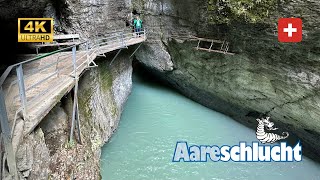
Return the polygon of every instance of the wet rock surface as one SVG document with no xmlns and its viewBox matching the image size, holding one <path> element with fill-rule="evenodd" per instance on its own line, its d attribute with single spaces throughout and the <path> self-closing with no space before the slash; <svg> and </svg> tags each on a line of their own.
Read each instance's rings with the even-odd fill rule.
<svg viewBox="0 0 320 180">
<path fill-rule="evenodd" d="M 289 131 L 293 142 L 301 139 L 304 149 L 304 154 L 310 155 L 314 159 L 318 159 L 320 152 L 318 144 L 320 137 L 319 114 L 320 104 L 320 96 L 319 92 L 320 80 L 319 72 L 320 66 L 320 58 L 319 42 L 320 38 L 319 23 L 316 19 L 320 18 L 319 1 L 289 1 L 280 6 L 267 18 L 262 22 L 254 24 L 241 21 L 218 25 L 206 23 L 206 10 L 200 2 L 189 1 L 182 5 L 177 4 L 173 1 L 155 2 L 150 0 L 147 4 L 157 3 L 161 5 L 144 6 L 144 12 L 147 26 L 154 27 L 149 31 L 151 35 L 146 44 L 141 48 L 136 57 L 147 69 L 177 89 L 183 94 L 208 107 L 226 114 L 246 125 L 255 128 L 256 124 L 255 119 L 262 116 L 270 116 L 277 126 L 284 131 Z M 303 21 L 303 41 L 299 43 L 279 43 L 277 39 L 277 19 L 281 17 L 301 17 Z M 187 41 L 182 39 L 186 34 L 210 39 L 225 40 L 230 43 L 230 51 L 236 54 L 234 56 L 195 50 L 197 41 Z M 162 8 L 169 6 L 170 12 Z M 169 65 L 173 68 L 162 68 Z M 192 7 L 184 4 L 194 4 Z M 179 13 L 182 10 L 184 14 Z"/>
<path fill-rule="evenodd" d="M 182 2 L 177 0 L 147 0 L 143 1 L 133 0 L 74 1 L 66 0 L 53 1 L 49 0 L 37 1 L 36 5 L 31 1 L 0 1 L 1 10 L 0 14 L 15 33 L 17 17 L 55 17 L 55 33 L 79 33 L 82 40 L 102 36 L 107 32 L 125 27 L 128 14 L 133 10 L 140 13 L 148 34 L 148 40 L 137 52 L 135 58 L 149 70 L 187 96 L 206 106 L 229 115 L 240 122 L 254 128 L 256 127 L 256 118 L 262 116 L 270 116 L 277 126 L 284 131 L 290 131 L 290 137 L 296 137 L 302 141 L 303 152 L 310 155 L 315 159 L 320 157 L 319 137 L 320 133 L 320 96 L 319 91 L 320 81 L 320 24 L 318 20 L 320 15 L 320 3 L 316 0 L 290 0 L 278 7 L 262 22 L 253 24 L 242 21 L 230 21 L 230 24 L 209 24 L 206 1 L 188 0 Z M 74 179 L 99 179 L 99 166 L 100 148 L 110 137 L 116 129 L 123 106 L 130 92 L 132 67 L 128 56 L 121 56 L 110 68 L 105 61 L 100 62 L 99 67 L 86 72 L 80 82 L 79 101 L 83 144 L 68 144 L 70 126 L 72 99 L 70 94 L 52 111 L 33 133 L 21 140 L 19 145 L 15 146 L 17 157 L 17 165 L 21 178 L 38 179 Z M 294 44 L 286 44 L 278 43 L 276 30 L 278 17 L 301 17 L 304 25 L 303 42 Z M 190 35 L 212 39 L 227 40 L 230 44 L 230 50 L 234 56 L 196 51 L 197 42 L 187 41 L 183 38 Z"/>
<path fill-rule="evenodd" d="M 75 139 L 72 144 L 69 141 L 72 113 L 72 106 L 73 102 L 72 92 L 65 96 L 57 106 L 48 114 L 40 125 L 29 135 L 12 137 L 15 139 L 14 150 L 17 155 L 17 165 L 20 179 L 100 179 L 100 148 L 106 143 L 118 126 L 118 122 L 125 103 L 131 91 L 132 81 L 132 71 L 131 60 L 128 55 L 133 52 L 122 51 L 112 65 L 108 65 L 115 54 L 110 53 L 108 57 L 98 60 L 98 66 L 84 73 L 79 82 L 79 99 L 80 121 L 82 144 L 77 143 Z M 59 0 L 57 1 L 46 0 L 41 1 L 17 1 L 13 2 L 5 1 L 0 2 L 1 10 L 0 14 L 2 23 L 8 26 L 4 31 L 8 29 L 12 32 L 16 32 L 17 22 L 17 18 L 24 17 L 54 17 L 54 34 L 80 34 L 81 41 L 89 39 L 91 40 L 103 37 L 106 33 L 126 28 L 127 15 L 131 12 L 131 2 L 126 0 L 80 1 Z M 34 53 L 35 52 L 31 44 L 26 43 L 17 45 L 14 41 L 7 49 L 15 48 L 23 53 L 29 52 Z M 23 131 L 24 120 L 17 120 L 16 131 Z M 12 64 L 16 62 L 16 58 L 13 56 L 8 59 L 8 64 Z M 51 51 L 56 49 L 44 48 L 43 52 Z M 16 40 L 16 34 L 13 34 L 13 40 Z M 1 69 L 5 69 L 6 65 L 1 65 Z M 24 60 L 29 58 L 24 56 Z M 75 138 L 80 138 L 76 134 Z"/>
<path fill-rule="evenodd" d="M 79 82 L 79 92 L 78 96 L 79 100 L 81 138 L 82 142 L 80 144 L 77 128 L 75 129 L 73 141 L 69 141 L 72 115 L 72 111 L 73 101 L 72 92 L 65 96 L 60 103 L 55 106 L 34 131 L 29 135 L 22 137 L 17 147 L 16 157 L 20 180 L 21 179 L 100 179 L 100 163 L 101 147 L 108 141 L 112 134 L 116 131 L 124 105 L 131 91 L 132 83 L 132 69 L 131 60 L 126 53 L 117 58 L 111 65 L 107 58 L 102 58 L 96 61 L 98 66 L 84 73 Z"/>
</svg>

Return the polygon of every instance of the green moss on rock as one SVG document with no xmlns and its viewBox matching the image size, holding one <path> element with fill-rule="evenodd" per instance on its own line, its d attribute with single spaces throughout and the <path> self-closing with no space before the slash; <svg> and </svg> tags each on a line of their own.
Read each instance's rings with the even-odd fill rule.
<svg viewBox="0 0 320 180">
<path fill-rule="evenodd" d="M 108 68 L 106 63 L 101 64 L 103 63 L 99 64 L 98 69 L 100 75 L 100 79 L 102 83 L 101 86 L 102 84 L 102 90 L 106 92 L 110 90 L 112 88 L 113 80 L 113 76 L 110 69 Z"/>
<path fill-rule="evenodd" d="M 92 95 L 92 89 L 88 89 L 84 90 L 79 94 L 78 101 L 80 107 L 85 118 L 89 120 L 90 119 L 92 119 L 92 112 L 91 108 L 90 108 L 88 103 L 90 98 Z"/>
<path fill-rule="evenodd" d="M 207 9 L 209 18 L 208 19 L 209 23 L 214 24 L 230 23 L 234 20 L 243 20 L 251 23 L 262 22 L 264 18 L 268 17 L 270 13 L 276 9 L 280 4 L 284 2 L 284 0 L 208 0 Z"/>
<path fill-rule="evenodd" d="M 145 11 L 145 6 L 147 3 L 147 1 L 145 0 L 134 0 L 136 1 L 132 1 L 132 5 L 131 9 L 132 11 L 134 10 L 138 11 L 138 14 L 139 12 L 142 18 L 143 18 Z"/>
</svg>

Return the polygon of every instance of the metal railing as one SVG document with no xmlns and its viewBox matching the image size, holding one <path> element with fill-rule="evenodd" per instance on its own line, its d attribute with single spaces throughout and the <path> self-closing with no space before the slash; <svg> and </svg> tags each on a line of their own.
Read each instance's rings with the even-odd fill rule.
<svg viewBox="0 0 320 180">
<path fill-rule="evenodd" d="M 70 141 L 72 139 L 75 122 L 79 127 L 79 123 L 74 120 L 79 118 L 77 98 L 78 77 L 83 70 L 92 66 L 90 65 L 98 66 L 93 62 L 97 55 L 101 55 L 107 52 L 108 48 L 117 47 L 116 49 L 128 48 L 126 42 L 135 37 L 140 36 L 146 40 L 146 31 L 125 33 L 124 31 L 117 31 L 108 34 L 108 37 L 103 37 L 99 39 L 95 39 L 92 44 L 88 40 L 65 48 L 41 55 L 31 59 L 9 66 L 5 71 L 0 78 L 0 118 L 2 138 L 4 139 L 5 148 L 7 155 L 9 171 L 14 173 L 15 177 L 16 175 L 15 154 L 12 149 L 12 138 L 17 118 L 21 118 L 25 121 L 28 121 L 30 108 L 28 108 L 29 105 L 38 100 L 50 91 L 54 91 L 55 87 L 63 78 L 59 79 L 60 75 L 68 75 L 74 78 L 75 82 L 75 95 L 71 130 Z M 85 50 L 81 50 L 77 52 L 77 46 L 85 44 Z M 70 62 L 70 56 L 72 56 L 72 62 Z M 52 59 L 53 55 L 59 54 Z M 80 57 L 76 56 L 80 53 Z M 72 54 L 69 53 L 71 49 Z"/>
<path fill-rule="evenodd" d="M 179 29 L 175 29 L 167 27 L 159 26 L 148 26 L 145 30 L 147 31 L 147 35 L 148 39 L 145 41 L 152 44 L 153 43 L 162 43 L 163 40 L 174 39 L 186 41 L 195 41 L 197 40 L 196 33 L 189 30 L 185 28 Z"/>
</svg>

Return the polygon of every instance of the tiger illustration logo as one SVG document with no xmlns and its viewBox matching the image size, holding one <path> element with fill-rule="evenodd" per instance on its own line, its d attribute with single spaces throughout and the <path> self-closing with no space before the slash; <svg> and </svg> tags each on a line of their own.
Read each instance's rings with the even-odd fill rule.
<svg viewBox="0 0 320 180">
<path fill-rule="evenodd" d="M 277 141 L 285 139 L 289 137 L 289 133 L 287 132 L 283 132 L 282 135 L 280 135 L 273 133 L 269 133 L 264 130 L 273 131 L 279 129 L 274 127 L 274 123 L 269 120 L 271 118 L 269 117 L 266 118 L 256 119 L 258 122 L 258 124 L 256 132 L 256 136 L 259 141 L 264 144 L 267 143 L 272 143 L 270 144 L 277 142 Z"/>
</svg>

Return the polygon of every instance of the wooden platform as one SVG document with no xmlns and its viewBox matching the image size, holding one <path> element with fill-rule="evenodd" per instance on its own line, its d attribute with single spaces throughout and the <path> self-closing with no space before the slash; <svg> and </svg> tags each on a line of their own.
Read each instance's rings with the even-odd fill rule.
<svg viewBox="0 0 320 180">
<path fill-rule="evenodd" d="M 211 39 L 203 38 L 196 37 L 195 39 L 199 42 L 198 43 L 197 47 L 194 48 L 197 50 L 203 50 L 203 51 L 219 53 L 229 55 L 234 55 L 234 53 L 232 53 L 228 52 L 229 48 L 229 42 L 225 41 Z M 210 47 L 209 48 L 201 47 L 200 46 L 201 42 L 205 42 L 210 43 Z M 212 49 L 214 48 L 214 44 L 221 44 L 221 45 L 220 49 Z"/>
<path fill-rule="evenodd" d="M 234 55 L 234 53 L 221 51 L 219 50 L 210 49 L 204 48 L 202 48 L 198 47 L 200 48 L 195 47 L 194 49 L 199 50 L 210 52 L 221 53 L 221 54 Z"/>
<path fill-rule="evenodd" d="M 71 91 L 75 84 L 75 79 L 73 75 L 72 51 L 67 52 L 63 52 L 46 57 L 38 61 L 24 65 L 24 70 L 26 93 L 28 103 L 27 104 L 27 119 L 24 120 L 25 124 L 24 129 L 24 135 L 31 133 L 34 129 L 41 121 L 61 99 L 65 95 Z M 20 114 L 15 118 L 16 112 L 21 106 L 19 95 L 19 89 L 17 83 L 13 83 L 17 78 L 14 73 L 8 77 L 3 87 L 6 97 L 6 102 L 8 117 L 11 124 L 15 124 L 12 121 L 13 119 L 19 119 Z M 123 46 L 119 43 L 114 43 L 116 44 L 103 46 L 90 50 L 90 54 L 89 58 L 91 62 L 93 60 L 99 55 L 123 48 Z M 76 51 L 77 62 L 76 60 L 77 68 L 77 75 L 81 74 L 88 68 L 87 63 L 87 51 Z M 129 46 L 141 43 L 145 41 L 144 36 L 135 38 L 135 36 L 125 41 L 125 45 Z M 42 81 L 42 79 L 47 79 L 39 85 L 34 87 L 29 87 L 36 82 Z M 32 73 L 46 66 L 50 66 L 50 67 L 36 73 Z M 54 64 L 54 67 L 49 65 Z"/>
<path fill-rule="evenodd" d="M 212 39 L 197 37 L 193 35 L 189 34 L 172 34 L 171 38 L 173 38 L 181 40 L 194 41 L 198 41 L 198 43 L 197 47 L 193 48 L 196 50 L 200 50 L 210 52 L 219 53 L 229 55 L 233 55 L 236 53 L 229 52 L 229 42 L 220 40 Z M 210 43 L 210 47 L 209 48 L 201 47 L 200 44 L 201 42 L 205 42 Z M 219 44 L 221 45 L 219 49 L 213 49 L 213 45 L 215 44 Z"/>
</svg>

